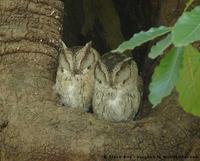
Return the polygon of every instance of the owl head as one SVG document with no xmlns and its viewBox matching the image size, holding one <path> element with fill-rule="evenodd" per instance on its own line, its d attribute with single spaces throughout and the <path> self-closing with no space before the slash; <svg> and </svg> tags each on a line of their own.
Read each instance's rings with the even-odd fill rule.
<svg viewBox="0 0 200 161">
<path fill-rule="evenodd" d="M 98 86 L 102 86 L 110 88 L 122 88 L 125 86 L 130 85 L 136 82 L 138 78 L 138 69 L 136 63 L 131 59 L 133 58 L 129 56 L 124 54 L 111 53 L 107 53 L 105 54 L 104 54 L 97 64 L 95 70 L 95 80 L 98 85 Z"/>
<path fill-rule="evenodd" d="M 63 47 L 63 51 L 60 56 L 59 63 L 59 67 L 61 72 L 72 75 L 73 76 L 82 75 L 92 70 L 94 70 L 94 68 L 99 58 L 99 55 L 97 51 L 91 47 L 91 42 L 88 43 L 84 46 L 75 47 L 71 48 L 67 48 L 65 44 L 62 42 Z"/>
</svg>

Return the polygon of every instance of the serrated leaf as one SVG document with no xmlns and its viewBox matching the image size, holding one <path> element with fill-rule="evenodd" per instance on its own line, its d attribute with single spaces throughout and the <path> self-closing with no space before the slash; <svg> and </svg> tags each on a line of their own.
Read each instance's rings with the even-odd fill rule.
<svg viewBox="0 0 200 161">
<path fill-rule="evenodd" d="M 140 32 L 135 34 L 132 38 L 127 41 L 125 41 L 121 44 L 119 45 L 117 49 L 116 49 L 111 52 L 119 52 L 121 53 L 125 51 L 126 50 L 134 49 L 136 47 L 148 41 L 165 34 L 171 31 L 171 28 L 170 27 L 166 27 L 162 26 L 158 28 L 152 28 L 149 30 L 145 32 L 143 31 Z"/>
<path fill-rule="evenodd" d="M 197 49 L 196 49 L 191 46 L 187 46 L 184 51 L 183 62 L 183 66 L 180 71 L 180 76 L 177 82 L 176 87 L 179 94 L 179 101 L 180 103 L 183 107 L 185 111 L 192 113 L 196 115 L 200 116 L 200 54 Z"/>
<path fill-rule="evenodd" d="M 149 99 L 153 106 L 154 107 L 161 102 L 162 98 L 163 98 L 169 95 L 174 87 L 178 78 L 179 69 L 182 61 L 183 49 L 184 48 L 172 48 L 165 56 L 161 61 L 159 65 L 156 68 L 153 74 L 151 84 L 150 82 L 149 91 L 150 89 Z"/>
<path fill-rule="evenodd" d="M 185 46 L 192 42 L 200 40 L 200 6 L 198 6 L 190 12 L 185 12 L 178 20 L 175 25 L 175 26 L 172 31 L 172 40 L 175 46 L 179 47 L 181 46 Z"/>
<path fill-rule="evenodd" d="M 171 34 L 170 33 L 167 37 L 156 43 L 157 44 L 152 47 L 148 56 L 153 59 L 162 54 L 163 54 L 164 50 L 172 44 L 171 38 Z"/>
</svg>

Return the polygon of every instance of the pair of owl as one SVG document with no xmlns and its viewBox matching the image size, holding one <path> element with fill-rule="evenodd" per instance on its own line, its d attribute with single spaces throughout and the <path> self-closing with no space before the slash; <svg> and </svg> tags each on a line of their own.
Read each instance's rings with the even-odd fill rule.
<svg viewBox="0 0 200 161">
<path fill-rule="evenodd" d="M 109 53 L 105 54 L 101 57 L 95 49 L 91 47 L 91 42 L 87 43 L 86 45 L 81 47 L 67 48 L 65 44 L 62 41 L 62 47 L 63 49 L 60 55 L 58 68 L 57 72 L 56 83 L 54 86 L 55 91 L 60 97 L 61 101 L 65 106 L 75 108 L 79 108 L 85 111 L 89 111 L 91 106 L 93 111 L 99 118 L 114 122 L 119 122 L 128 121 L 133 119 L 137 113 L 140 105 L 141 99 L 141 83 L 140 78 L 138 74 L 138 69 L 136 63 L 129 57 L 123 54 Z"/>
</svg>

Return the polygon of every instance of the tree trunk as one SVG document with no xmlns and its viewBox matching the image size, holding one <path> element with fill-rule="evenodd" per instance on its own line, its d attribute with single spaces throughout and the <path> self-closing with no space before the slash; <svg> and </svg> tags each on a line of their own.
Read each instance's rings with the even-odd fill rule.
<svg viewBox="0 0 200 161">
<path fill-rule="evenodd" d="M 177 97 L 175 93 L 163 101 L 158 107 L 145 117 L 139 120 L 128 123 L 111 123 L 97 119 L 92 113 L 84 113 L 74 109 L 62 107 L 57 104 L 57 100 L 53 92 L 52 87 L 55 81 L 55 74 L 57 66 L 57 57 L 59 53 L 59 39 L 61 39 L 62 24 L 64 9 L 64 3 L 60 0 L 0 0 L 0 91 L 0 161 L 84 161 L 88 160 L 95 161 L 120 161 L 124 160 L 149 161 L 180 161 L 184 159 L 184 156 L 190 155 L 200 157 L 200 153 L 198 144 L 192 150 L 192 143 L 199 142 L 200 132 L 200 119 L 184 112 L 177 101 Z M 155 4 L 151 6 L 159 5 L 160 11 L 173 1 L 166 0 L 167 3 Z M 186 161 L 200 160 L 200 158 L 191 158 Z M 143 106 L 149 106 L 147 102 Z"/>
</svg>

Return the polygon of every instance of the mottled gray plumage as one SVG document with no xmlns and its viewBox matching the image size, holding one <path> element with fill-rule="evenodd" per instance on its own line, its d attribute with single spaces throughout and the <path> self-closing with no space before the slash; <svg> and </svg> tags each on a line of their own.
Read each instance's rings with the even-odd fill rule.
<svg viewBox="0 0 200 161">
<path fill-rule="evenodd" d="M 90 106 L 91 106 L 94 87 L 94 69 L 97 62 L 99 58 L 99 55 L 97 51 L 91 47 L 91 43 L 87 43 L 86 45 L 81 47 L 67 48 L 63 42 L 63 49 L 60 55 L 59 62 L 59 64 L 57 72 L 56 83 L 54 87 L 55 92 L 60 96 L 61 100 L 62 103 L 66 106 L 74 108 L 80 108 L 85 111 L 88 111 Z"/>
<path fill-rule="evenodd" d="M 126 55 L 113 53 L 106 53 L 102 58 L 97 64 L 95 70 L 95 83 L 93 101 L 93 110 L 96 115 L 100 118 L 111 121 L 116 122 L 127 121 L 133 119 L 137 113 L 140 105 L 141 97 L 141 93 L 139 89 L 141 85 L 140 78 L 138 74 L 138 69 L 136 63 L 132 59 L 132 58 Z"/>
</svg>

